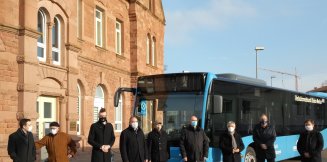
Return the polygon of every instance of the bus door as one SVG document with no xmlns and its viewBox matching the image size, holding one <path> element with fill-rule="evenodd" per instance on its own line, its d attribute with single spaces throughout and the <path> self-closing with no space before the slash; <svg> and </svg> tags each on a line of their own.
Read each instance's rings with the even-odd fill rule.
<svg viewBox="0 0 327 162">
<path fill-rule="evenodd" d="M 143 130 L 146 136 L 153 128 L 153 122 L 154 124 L 155 120 L 158 120 L 159 116 L 161 116 L 162 112 L 158 112 L 158 105 L 156 100 L 140 99 L 138 102 L 137 106 L 135 109 L 136 112 L 134 112 L 136 116 L 138 116 L 140 121 L 140 125 L 139 125 Z M 162 119 L 161 117 L 159 120 Z"/>
</svg>

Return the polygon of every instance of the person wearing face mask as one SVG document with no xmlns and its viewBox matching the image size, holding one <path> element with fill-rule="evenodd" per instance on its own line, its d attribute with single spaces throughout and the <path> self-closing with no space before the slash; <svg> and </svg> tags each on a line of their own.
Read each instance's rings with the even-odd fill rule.
<svg viewBox="0 0 327 162">
<path fill-rule="evenodd" d="M 16 132 L 12 133 L 9 137 L 7 150 L 10 157 L 14 162 L 34 162 L 36 159 L 36 153 L 32 131 L 32 126 L 31 121 L 32 120 L 23 118 L 19 121 L 19 125 L 20 127 Z"/>
<path fill-rule="evenodd" d="M 48 162 L 69 162 L 69 159 L 73 157 L 76 153 L 77 152 L 76 148 L 76 144 L 67 133 L 61 132 L 59 130 L 60 126 L 58 122 L 51 122 L 50 125 L 50 133 L 42 138 L 42 139 L 36 142 L 35 143 L 36 149 L 39 149 L 45 146 L 47 150 L 48 154 Z"/>
<path fill-rule="evenodd" d="M 182 131 L 180 141 L 180 149 L 183 160 L 187 162 L 196 162 L 205 161 L 208 157 L 208 153 L 209 145 L 208 138 L 202 128 L 198 126 L 198 120 L 196 116 L 192 116 L 190 119 L 190 125 L 182 129 Z"/>
<path fill-rule="evenodd" d="M 276 155 L 275 152 L 274 143 L 276 139 L 276 133 L 275 128 L 271 125 L 269 124 L 267 115 L 263 113 L 260 117 L 260 123 L 255 126 L 253 132 L 253 138 L 255 149 L 254 147 L 256 154 L 257 162 L 264 162 L 266 158 L 268 162 L 275 162 Z"/>
<path fill-rule="evenodd" d="M 123 162 L 148 162 L 146 142 L 143 130 L 139 127 L 137 118 L 133 116 L 133 117 L 130 118 L 129 123 L 129 127 L 122 131 L 121 135 L 120 136 L 120 145 L 119 150 L 120 148 L 121 157 Z"/>
<path fill-rule="evenodd" d="M 153 130 L 149 133 L 147 141 L 148 147 L 148 153 L 149 161 L 152 162 L 166 162 L 168 159 L 168 149 L 167 142 L 168 136 L 166 132 L 162 127 L 163 126 L 161 120 L 159 122 L 158 120 L 154 122 L 154 126 Z"/>
<path fill-rule="evenodd" d="M 222 151 L 223 157 L 223 162 L 241 162 L 241 156 L 240 152 L 243 151 L 244 147 L 244 144 L 241 137 L 235 130 L 236 126 L 235 122 L 231 121 L 230 120 L 227 124 L 227 131 L 222 134 L 219 141 L 219 146 Z"/>
<path fill-rule="evenodd" d="M 301 133 L 297 144 L 297 149 L 301 156 L 301 161 L 304 162 L 322 162 L 321 154 L 323 147 L 324 143 L 322 134 L 318 131 L 314 129 L 314 121 L 310 119 L 309 119 L 304 122 L 305 126 L 305 131 Z"/>
<path fill-rule="evenodd" d="M 92 151 L 91 162 L 111 162 L 111 148 L 113 145 L 115 141 L 115 137 L 113 128 L 112 124 L 108 122 L 106 118 L 107 114 L 105 109 L 101 108 L 99 112 L 99 121 L 91 125 L 88 137 L 88 142 L 92 147 Z"/>
</svg>

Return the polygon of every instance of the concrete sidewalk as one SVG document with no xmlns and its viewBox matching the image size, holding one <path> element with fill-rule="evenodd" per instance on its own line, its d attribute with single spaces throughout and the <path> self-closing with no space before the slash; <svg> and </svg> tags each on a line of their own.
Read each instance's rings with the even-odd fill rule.
<svg viewBox="0 0 327 162">
<path fill-rule="evenodd" d="M 79 149 L 75 157 L 70 160 L 70 162 L 90 162 L 91 160 L 91 149 L 87 149 L 84 151 L 83 151 L 80 149 Z M 112 149 L 112 150 L 114 154 L 114 162 L 122 162 L 120 153 L 118 148 L 116 148 Z"/>
</svg>

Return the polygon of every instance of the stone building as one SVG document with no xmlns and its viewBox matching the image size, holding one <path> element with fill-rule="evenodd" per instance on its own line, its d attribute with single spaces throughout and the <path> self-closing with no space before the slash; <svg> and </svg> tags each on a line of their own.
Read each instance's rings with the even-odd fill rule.
<svg viewBox="0 0 327 162">
<path fill-rule="evenodd" d="M 118 146 L 120 131 L 128 126 L 128 119 L 132 112 L 131 105 L 132 96 L 126 94 L 122 96 L 118 107 L 113 107 L 113 98 L 115 91 L 118 87 L 130 87 L 135 86 L 135 80 L 138 76 L 152 74 L 163 73 L 163 64 L 164 33 L 165 19 L 161 0 L 8 0 L 0 2 L 0 134 L 0 161 L 8 161 L 7 148 L 8 135 L 16 130 L 18 126 L 18 120 L 23 117 L 33 119 L 33 132 L 38 139 L 48 133 L 49 122 L 59 121 L 61 125 L 61 130 L 75 136 L 80 142 L 82 148 L 88 148 L 87 137 L 90 125 L 97 120 L 97 115 L 99 108 L 103 107 L 107 108 L 108 119 L 114 126 L 117 138 L 115 147 Z"/>
</svg>

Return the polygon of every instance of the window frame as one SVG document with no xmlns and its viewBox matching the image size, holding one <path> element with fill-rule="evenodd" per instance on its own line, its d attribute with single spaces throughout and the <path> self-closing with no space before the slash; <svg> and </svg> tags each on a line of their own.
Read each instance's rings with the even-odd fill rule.
<svg viewBox="0 0 327 162">
<path fill-rule="evenodd" d="M 151 43 L 151 39 L 149 34 L 148 33 L 146 40 L 146 64 L 149 65 L 150 65 L 151 60 L 150 55 L 151 57 L 151 46 L 150 48 Z"/>
<path fill-rule="evenodd" d="M 82 29 L 83 23 L 83 0 L 77 0 L 77 37 L 81 39 L 82 37 L 82 31 L 83 27 Z"/>
<path fill-rule="evenodd" d="M 43 43 L 42 43 L 37 40 L 37 48 L 42 48 L 43 50 L 43 57 L 39 57 L 38 52 L 37 53 L 37 57 L 39 61 L 45 62 L 46 60 L 46 48 L 47 50 L 46 46 L 47 34 L 46 21 L 46 17 L 45 13 L 41 10 L 40 11 L 39 9 L 38 14 L 40 13 L 42 17 L 42 31 Z"/>
<path fill-rule="evenodd" d="M 122 55 L 122 22 L 121 22 L 117 20 L 115 24 L 115 49 L 116 54 Z M 117 28 L 117 26 L 118 24 L 119 28 Z"/>
<path fill-rule="evenodd" d="M 81 119 L 82 112 L 81 114 L 82 107 L 81 96 L 82 98 L 81 93 L 81 89 L 79 84 L 77 84 L 78 95 L 77 98 L 78 96 L 77 101 L 77 106 L 78 116 L 78 120 L 76 121 L 77 127 L 77 135 L 81 135 L 81 127 L 82 121 L 81 122 L 82 117 Z"/>
<path fill-rule="evenodd" d="M 53 47 L 53 43 L 54 43 L 53 41 L 51 47 L 52 51 L 51 49 L 52 59 L 52 63 L 55 65 L 61 65 L 61 23 L 59 19 L 60 18 L 54 17 L 54 24 L 52 28 L 52 41 L 54 37 L 53 28 L 55 28 L 56 22 L 55 24 L 56 20 L 58 22 L 57 26 L 58 24 L 57 38 L 58 40 L 57 41 L 58 47 Z M 58 60 L 54 60 L 53 54 L 54 56 L 53 52 L 57 53 L 58 55 Z"/>
<path fill-rule="evenodd" d="M 103 47 L 103 11 L 101 9 L 97 8 L 96 7 L 95 16 L 95 38 L 96 36 L 95 42 L 96 46 Z M 100 28 L 100 32 L 98 35 L 98 23 L 99 21 Z M 97 14 L 98 12 L 100 16 L 98 19 Z M 100 41 L 99 39 L 100 42 L 98 42 L 98 37 L 100 37 Z"/>
<path fill-rule="evenodd" d="M 155 37 L 152 38 L 151 47 L 151 58 L 150 56 L 151 60 L 151 64 L 152 66 L 156 66 L 156 41 Z"/>
<path fill-rule="evenodd" d="M 123 129 L 122 125 L 123 121 L 123 100 L 122 96 L 120 96 L 119 101 L 118 107 L 115 107 L 115 132 L 121 132 Z M 120 115 L 119 113 L 120 120 L 117 120 L 118 115 L 117 114 L 117 109 L 120 109 Z M 120 129 L 116 129 L 116 124 L 120 124 Z"/>
</svg>

